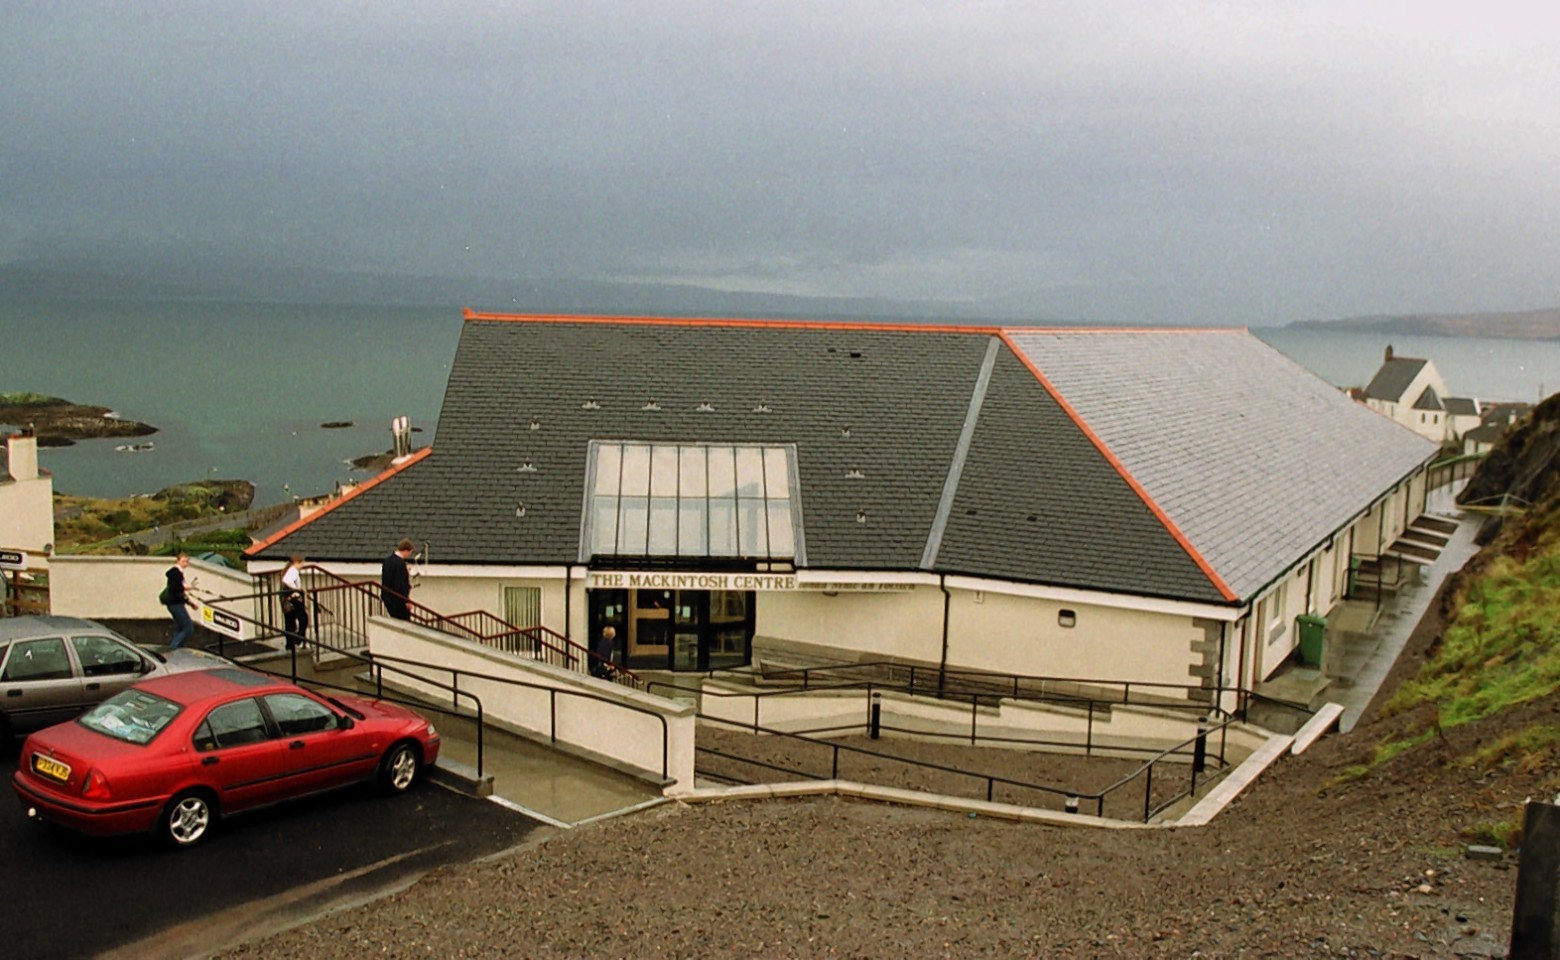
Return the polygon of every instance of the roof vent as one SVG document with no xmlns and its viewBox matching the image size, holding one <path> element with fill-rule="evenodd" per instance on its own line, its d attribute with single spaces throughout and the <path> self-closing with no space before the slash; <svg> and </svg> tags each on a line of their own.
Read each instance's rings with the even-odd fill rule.
<svg viewBox="0 0 1560 960">
<path fill-rule="evenodd" d="M 595 398 L 589 398 L 581 405 L 583 410 L 598 410 L 602 409 L 601 405 Z"/>
<path fill-rule="evenodd" d="M 529 423 L 529 430 L 536 431 L 541 428 L 541 423 L 538 417 L 533 417 Z"/>
<path fill-rule="evenodd" d="M 766 401 L 761 399 L 754 408 L 754 412 L 759 413 L 767 413 L 772 412 L 772 406 Z"/>
<path fill-rule="evenodd" d="M 853 359 L 861 359 L 863 355 L 862 351 L 856 350 L 851 350 L 849 356 Z"/>
<path fill-rule="evenodd" d="M 867 512 L 863 509 L 859 509 L 856 514 L 856 522 L 859 524 L 865 524 L 867 520 Z"/>
<path fill-rule="evenodd" d="M 515 516 L 519 518 L 526 516 L 526 507 L 523 501 L 517 501 L 515 508 Z"/>
<path fill-rule="evenodd" d="M 696 408 L 696 412 L 715 412 L 715 408 L 713 404 L 708 402 L 701 402 Z"/>
<path fill-rule="evenodd" d="M 662 409 L 661 406 L 655 398 L 650 397 L 642 407 L 642 410 L 651 411 L 658 411 Z"/>
<path fill-rule="evenodd" d="M 851 434 L 851 427 L 847 425 L 840 427 L 840 434 L 841 438 L 850 438 Z"/>
<path fill-rule="evenodd" d="M 526 458 L 517 469 L 518 472 L 525 473 L 534 473 L 538 471 L 532 460 Z"/>
<path fill-rule="evenodd" d="M 845 477 L 848 479 L 863 479 L 865 476 L 864 472 L 860 469 L 855 467 L 850 467 L 845 472 Z"/>
</svg>

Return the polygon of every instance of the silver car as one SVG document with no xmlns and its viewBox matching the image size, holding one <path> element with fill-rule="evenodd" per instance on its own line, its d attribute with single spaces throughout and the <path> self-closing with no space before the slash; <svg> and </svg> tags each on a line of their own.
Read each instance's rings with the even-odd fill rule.
<svg viewBox="0 0 1560 960">
<path fill-rule="evenodd" d="M 26 733 L 69 719 L 137 681 L 159 675 L 232 666 L 229 660 L 203 651 L 183 648 L 159 653 L 142 648 L 100 624 L 81 618 L 47 615 L 0 618 L 0 747 L 13 736 Z"/>
</svg>

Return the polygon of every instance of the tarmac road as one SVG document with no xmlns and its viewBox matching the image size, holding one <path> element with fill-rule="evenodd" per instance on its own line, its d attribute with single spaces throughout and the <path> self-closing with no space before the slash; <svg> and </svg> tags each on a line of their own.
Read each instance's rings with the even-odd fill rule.
<svg viewBox="0 0 1560 960">
<path fill-rule="evenodd" d="M 0 952 L 9 960 L 94 957 L 177 958 L 200 956 L 407 885 L 436 866 L 472 860 L 524 843 L 541 824 L 500 805 L 460 795 L 426 781 L 402 798 L 383 798 L 368 789 L 350 789 L 224 822 L 213 836 L 195 849 L 179 852 L 163 850 L 148 837 L 89 839 L 27 821 L 8 782 L 17 765 L 18 744 L 5 748 L 0 764 L 6 797 L 0 799 Z"/>
</svg>

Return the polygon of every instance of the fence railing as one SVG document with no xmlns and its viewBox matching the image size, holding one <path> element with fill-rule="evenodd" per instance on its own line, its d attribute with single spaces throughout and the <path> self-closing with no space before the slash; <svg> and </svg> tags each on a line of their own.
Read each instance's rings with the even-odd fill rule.
<svg viewBox="0 0 1560 960">
<path fill-rule="evenodd" d="M 478 642 L 488 647 L 574 671 L 586 672 L 636 690 L 644 687 L 637 674 L 544 626 L 518 627 L 483 609 L 447 615 L 403 596 L 412 623 Z M 310 622 L 308 632 L 322 647 L 343 655 L 366 647 L 368 618 L 382 612 L 384 590 L 378 582 L 349 580 L 315 564 L 300 568 Z M 282 602 L 285 592 L 278 573 L 269 575 L 264 592 L 254 595 L 257 619 L 264 623 L 267 637 L 284 636 Z M 222 602 L 237 602 L 250 597 L 225 597 Z"/>
<path fill-rule="evenodd" d="M 1142 763 L 1101 790 L 1091 790 L 1025 781 L 996 774 L 976 771 L 826 739 L 807 733 L 761 728 L 751 731 L 826 751 L 831 759 L 827 775 L 797 766 L 787 766 L 708 747 L 696 747 L 696 754 L 784 774 L 789 777 L 814 780 L 839 779 L 841 755 L 867 757 L 877 769 L 890 762 L 925 772 L 932 771 L 953 782 L 966 781 L 983 786 L 985 801 L 996 802 L 1002 787 L 1002 802 L 1014 802 L 1027 794 L 1038 794 L 1068 813 L 1079 813 L 1083 805 L 1092 805 L 1094 815 L 1104 817 L 1107 799 L 1124 796 L 1138 784 L 1142 790 L 1142 820 L 1146 823 L 1176 803 L 1195 794 L 1200 780 L 1205 782 L 1215 775 L 1207 773 L 1210 762 L 1221 771 L 1227 767 L 1222 755 L 1229 718 L 1214 725 L 1199 725 L 1194 735 L 1156 751 Z M 735 783 L 755 782 L 705 767 L 698 774 L 709 779 Z M 859 728 L 867 735 L 894 728 L 882 726 L 870 717 Z M 701 721 L 752 730 L 748 725 L 700 715 Z M 857 724 L 830 728 L 833 736 L 858 730 Z M 1208 753 L 1209 738 L 1217 734 L 1221 745 L 1217 754 Z M 924 736 L 924 731 L 902 731 Z"/>
<path fill-rule="evenodd" d="M 414 666 L 418 669 L 450 674 L 450 682 L 439 686 L 458 695 L 465 694 L 460 684 L 475 680 L 503 685 L 507 687 L 545 692 L 549 701 L 549 726 L 545 733 L 555 745 L 558 741 L 558 698 L 563 697 L 597 702 L 612 708 L 652 718 L 659 723 L 661 734 L 661 777 L 669 778 L 670 742 L 670 727 L 664 714 L 654 709 L 593 691 L 561 688 L 511 677 L 422 662 L 384 654 L 375 654 L 371 662 L 376 671 L 386 669 L 395 664 Z"/>
</svg>

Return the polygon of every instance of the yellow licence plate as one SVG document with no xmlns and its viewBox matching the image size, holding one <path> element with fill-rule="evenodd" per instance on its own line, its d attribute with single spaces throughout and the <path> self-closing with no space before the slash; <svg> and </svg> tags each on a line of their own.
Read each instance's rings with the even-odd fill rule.
<svg viewBox="0 0 1560 960">
<path fill-rule="evenodd" d="M 67 764 L 41 755 L 34 754 L 33 759 L 33 768 L 38 774 L 63 783 L 67 781 L 72 768 Z"/>
</svg>

